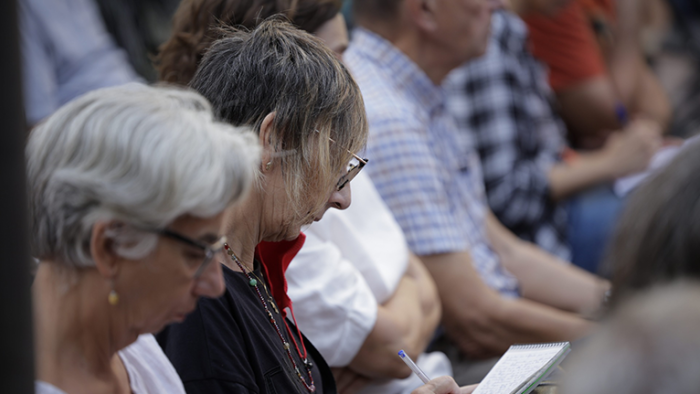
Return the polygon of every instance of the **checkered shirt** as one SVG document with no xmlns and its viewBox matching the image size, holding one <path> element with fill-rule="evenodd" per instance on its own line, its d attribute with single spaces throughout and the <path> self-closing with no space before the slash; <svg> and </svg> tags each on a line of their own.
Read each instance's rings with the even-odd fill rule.
<svg viewBox="0 0 700 394">
<path fill-rule="evenodd" d="M 487 208 L 481 177 L 479 161 L 466 134 L 460 132 L 445 106 L 445 95 L 441 88 L 435 86 L 421 69 L 389 42 L 379 36 L 361 28 L 355 30 L 351 44 L 343 58 L 353 73 L 363 93 L 370 126 L 368 156 L 371 160 L 366 169 L 403 230 L 412 251 L 420 255 L 467 251 L 471 254 L 474 266 L 484 281 L 503 295 L 518 296 L 518 282 L 502 265 L 487 240 L 484 221 Z"/>
<path fill-rule="evenodd" d="M 456 119 L 459 127 L 473 138 L 481 160 L 485 187 L 491 209 L 501 222 L 521 238 L 534 243 L 565 260 L 570 260 L 570 251 L 566 235 L 567 219 L 564 207 L 551 200 L 547 175 L 553 164 L 560 160 L 560 154 L 564 146 L 565 128 L 553 105 L 553 97 L 547 82 L 545 70 L 529 51 L 527 28 L 522 20 L 507 11 L 500 11 L 493 15 L 491 41 L 486 55 L 456 70 L 449 76 L 444 85 L 447 95 L 448 110 Z"/>
</svg>

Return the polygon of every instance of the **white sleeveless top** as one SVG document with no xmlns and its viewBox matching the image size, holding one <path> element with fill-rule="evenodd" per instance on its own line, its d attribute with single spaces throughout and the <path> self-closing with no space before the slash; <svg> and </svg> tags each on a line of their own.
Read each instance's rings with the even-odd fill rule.
<svg viewBox="0 0 700 394">
<path fill-rule="evenodd" d="M 139 336 L 136 342 L 118 352 L 121 359 L 124 364 L 128 374 L 131 388 L 133 394 L 158 394 L 162 393 L 177 394 L 185 394 L 184 387 L 176 371 L 161 349 L 152 334 L 146 334 Z M 37 394 L 69 394 L 45 382 L 36 381 L 35 388 Z"/>
</svg>

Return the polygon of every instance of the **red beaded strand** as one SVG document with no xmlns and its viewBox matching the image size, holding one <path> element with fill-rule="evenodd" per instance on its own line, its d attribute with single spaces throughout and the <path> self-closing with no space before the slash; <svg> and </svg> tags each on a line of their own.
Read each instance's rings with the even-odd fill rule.
<svg viewBox="0 0 700 394">
<path fill-rule="evenodd" d="M 310 384 L 305 381 L 295 361 L 291 352 L 291 345 L 284 338 L 274 317 L 270 311 L 257 284 L 257 280 L 251 276 L 241 263 L 237 257 L 227 244 L 224 244 L 224 247 L 230 257 L 238 266 L 247 278 L 249 281 L 249 285 L 255 289 L 257 295 L 263 306 L 281 341 L 289 359 L 294 367 L 296 373 L 299 379 L 307 390 L 313 394 L 316 390 L 316 389 L 311 371 L 313 365 L 304 357 L 303 361 L 310 381 Z M 300 354 L 297 344 L 290 332 L 290 336 L 294 342 L 298 354 Z"/>
</svg>

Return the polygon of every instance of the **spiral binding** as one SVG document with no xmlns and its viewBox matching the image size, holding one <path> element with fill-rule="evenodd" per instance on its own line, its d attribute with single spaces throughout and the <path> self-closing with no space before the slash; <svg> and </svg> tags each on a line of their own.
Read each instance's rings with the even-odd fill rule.
<svg viewBox="0 0 700 394">
<path fill-rule="evenodd" d="M 549 343 L 531 344 L 513 345 L 510 347 L 516 350 L 528 350 L 541 349 L 550 348 L 569 345 L 568 344 L 568 342 L 558 342 L 554 343 Z"/>
</svg>

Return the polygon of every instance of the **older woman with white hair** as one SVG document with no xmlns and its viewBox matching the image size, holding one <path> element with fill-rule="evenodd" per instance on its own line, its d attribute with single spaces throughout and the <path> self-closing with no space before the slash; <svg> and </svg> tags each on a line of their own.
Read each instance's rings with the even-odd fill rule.
<svg viewBox="0 0 700 394">
<path fill-rule="evenodd" d="M 199 297 L 218 297 L 224 292 L 220 252 L 226 239 L 220 235 L 223 210 L 244 195 L 253 177 L 253 168 L 260 158 L 255 137 L 214 120 L 209 103 L 197 93 L 183 90 L 129 85 L 92 92 L 67 104 L 31 133 L 27 150 L 33 252 L 40 260 L 33 288 L 38 393 L 185 393 L 180 379 L 151 334 L 172 322 L 181 321 L 194 310 Z"/>
</svg>

